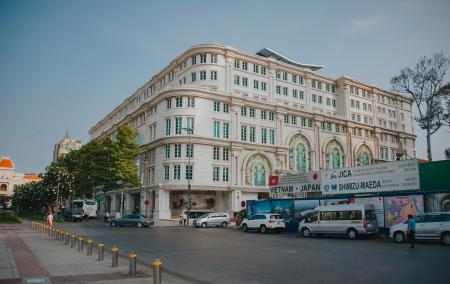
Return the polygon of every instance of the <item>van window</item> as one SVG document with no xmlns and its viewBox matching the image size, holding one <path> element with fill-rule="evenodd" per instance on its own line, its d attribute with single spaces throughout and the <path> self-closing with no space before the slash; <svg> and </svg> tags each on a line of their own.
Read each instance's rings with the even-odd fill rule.
<svg viewBox="0 0 450 284">
<path fill-rule="evenodd" d="M 426 222 L 441 222 L 442 220 L 441 215 L 427 215 L 426 218 Z"/>
<path fill-rule="evenodd" d="M 328 221 L 335 220 L 361 220 L 362 216 L 361 211 L 357 210 L 354 210 L 350 211 L 324 211 L 320 212 L 320 219 L 325 221 L 328 220 Z"/>
<path fill-rule="evenodd" d="M 368 220 L 376 220 L 376 215 L 374 210 L 365 210 L 365 218 Z"/>
<path fill-rule="evenodd" d="M 317 221 L 318 219 L 318 212 L 314 212 L 314 213 L 309 214 L 306 216 L 305 223 L 312 223 Z"/>
<path fill-rule="evenodd" d="M 450 214 L 442 214 L 442 218 L 444 222 L 448 221 L 446 222 L 450 221 Z"/>
</svg>

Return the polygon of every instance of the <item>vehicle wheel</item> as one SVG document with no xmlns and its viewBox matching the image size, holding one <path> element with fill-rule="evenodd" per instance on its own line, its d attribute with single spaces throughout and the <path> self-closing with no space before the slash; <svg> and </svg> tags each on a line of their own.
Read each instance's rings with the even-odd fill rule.
<svg viewBox="0 0 450 284">
<path fill-rule="evenodd" d="M 243 232 L 248 232 L 248 226 L 245 224 L 243 224 L 242 227 Z"/>
<path fill-rule="evenodd" d="M 265 234 L 267 231 L 267 229 L 265 225 L 261 225 L 260 229 L 260 233 Z"/>
<path fill-rule="evenodd" d="M 228 225 L 228 223 L 226 222 L 222 222 L 221 226 L 222 228 L 226 228 Z"/>
<path fill-rule="evenodd" d="M 142 222 L 138 222 L 137 225 L 138 228 L 142 228 L 143 227 L 143 223 Z"/>
<path fill-rule="evenodd" d="M 446 245 L 450 245 L 450 233 L 444 233 L 442 237 L 443 243 Z"/>
<path fill-rule="evenodd" d="M 348 228 L 347 234 L 350 240 L 351 239 L 356 239 L 357 235 L 357 231 L 355 229 L 351 228 L 349 230 Z"/>
<path fill-rule="evenodd" d="M 395 242 L 400 243 L 404 242 L 405 240 L 405 236 L 403 232 L 397 232 L 394 234 L 394 238 Z"/>
<path fill-rule="evenodd" d="M 201 224 L 201 228 L 206 228 L 207 227 L 207 223 L 205 222 Z"/>
<path fill-rule="evenodd" d="M 283 230 L 281 229 L 277 229 L 276 232 L 278 234 L 282 233 Z"/>
<path fill-rule="evenodd" d="M 113 227 L 117 227 L 117 222 L 115 221 L 113 221 L 109 224 Z"/>
<path fill-rule="evenodd" d="M 312 237 L 311 236 L 311 231 L 307 228 L 303 228 L 301 231 L 302 236 L 306 238 Z"/>
</svg>

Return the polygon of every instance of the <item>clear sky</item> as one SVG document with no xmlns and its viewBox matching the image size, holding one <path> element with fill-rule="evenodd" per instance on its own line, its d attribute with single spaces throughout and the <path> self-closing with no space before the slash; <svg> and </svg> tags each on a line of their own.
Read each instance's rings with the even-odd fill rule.
<svg viewBox="0 0 450 284">
<path fill-rule="evenodd" d="M 88 130 L 146 81 L 189 47 L 202 43 L 215 43 L 229 45 L 245 51 L 255 52 L 264 47 L 269 47 L 295 61 L 326 66 L 320 73 L 337 77 L 344 75 L 390 90 L 390 78 L 404 67 L 413 66 L 419 57 L 441 51 L 450 56 L 450 1 L 360 1 L 137 1 L 102 1 L 98 0 L 66 1 L 24 1 L 0 0 L 0 154 L 12 156 L 17 171 L 43 172 L 52 159 L 53 148 L 67 130 L 73 138 L 88 142 Z M 443 150 L 450 145 L 450 133 L 446 127 L 433 136 L 433 160 L 443 159 Z M 426 158 L 426 136 L 416 128 L 416 150 L 420 158 Z"/>
</svg>

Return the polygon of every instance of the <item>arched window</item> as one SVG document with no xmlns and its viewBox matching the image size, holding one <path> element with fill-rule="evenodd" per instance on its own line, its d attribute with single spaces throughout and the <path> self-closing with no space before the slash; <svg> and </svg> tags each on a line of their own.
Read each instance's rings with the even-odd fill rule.
<svg viewBox="0 0 450 284">
<path fill-rule="evenodd" d="M 272 170 L 271 165 L 268 159 L 264 155 L 258 154 L 253 154 L 248 160 L 245 167 L 245 184 L 252 186 L 267 186 L 268 179 L 267 177 L 271 175 Z"/>
<path fill-rule="evenodd" d="M 356 156 L 355 160 L 356 159 L 355 163 L 357 166 L 368 165 L 372 164 L 373 158 L 372 160 L 372 155 L 371 150 L 365 145 L 363 145 L 359 147 Z"/>
<path fill-rule="evenodd" d="M 326 169 L 338 169 L 343 167 L 344 165 L 343 153 L 344 153 L 342 145 L 337 141 L 333 140 L 328 143 L 325 151 L 325 155 Z"/>
<path fill-rule="evenodd" d="M 5 184 L 1 184 L 0 189 L 0 191 L 5 191 L 6 193 L 7 189 L 7 185 Z"/>
<path fill-rule="evenodd" d="M 135 143 L 139 145 L 143 144 L 142 143 L 142 136 L 139 134 L 137 134 L 135 138 Z"/>
<path fill-rule="evenodd" d="M 311 168 L 311 162 L 310 145 L 307 139 L 303 135 L 298 134 L 292 138 L 289 144 L 290 149 L 289 150 L 289 170 L 294 171 L 309 171 Z"/>
</svg>

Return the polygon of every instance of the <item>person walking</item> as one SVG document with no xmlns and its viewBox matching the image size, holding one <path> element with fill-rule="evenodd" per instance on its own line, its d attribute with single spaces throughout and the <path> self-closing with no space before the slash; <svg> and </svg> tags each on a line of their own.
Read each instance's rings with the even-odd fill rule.
<svg viewBox="0 0 450 284">
<path fill-rule="evenodd" d="M 183 226 L 183 218 L 184 214 L 182 210 L 179 217 L 179 226 Z"/>
<path fill-rule="evenodd" d="M 183 226 L 189 225 L 187 223 L 187 220 L 188 216 L 186 211 L 185 210 L 182 217 L 183 219 Z"/>
<path fill-rule="evenodd" d="M 47 217 L 47 225 L 51 228 L 52 228 L 53 222 L 53 216 L 51 211 L 50 211 Z"/>
<path fill-rule="evenodd" d="M 104 223 L 108 223 L 110 218 L 110 214 L 108 210 L 105 214 L 104 219 Z"/>
<path fill-rule="evenodd" d="M 409 215 L 408 216 L 408 220 L 407 225 L 408 225 L 407 229 L 408 237 L 409 240 L 411 245 L 410 248 L 414 248 L 415 246 L 415 237 L 416 225 L 416 221 L 411 214 Z"/>
</svg>

